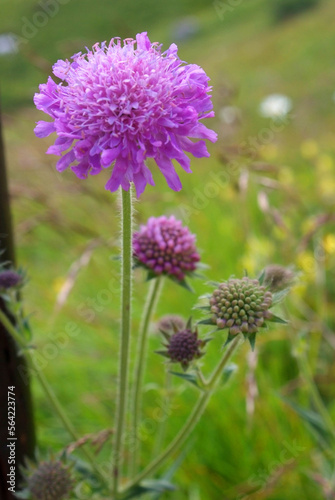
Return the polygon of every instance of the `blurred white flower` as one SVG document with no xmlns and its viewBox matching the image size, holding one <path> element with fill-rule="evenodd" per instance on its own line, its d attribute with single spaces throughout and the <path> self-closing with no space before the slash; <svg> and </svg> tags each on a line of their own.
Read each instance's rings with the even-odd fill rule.
<svg viewBox="0 0 335 500">
<path fill-rule="evenodd" d="M 222 123 L 224 123 L 228 125 L 231 125 L 239 121 L 241 116 L 240 109 L 234 106 L 225 106 L 219 110 L 219 117 Z"/>
<path fill-rule="evenodd" d="M 261 103 L 259 109 L 260 114 L 264 117 L 271 118 L 281 118 L 285 117 L 292 108 L 292 102 L 290 98 L 284 95 L 280 94 L 271 94 L 264 98 Z"/>
<path fill-rule="evenodd" d="M 18 52 L 18 45 L 16 37 L 12 34 L 10 33 L 0 34 L 0 56 L 3 55 L 13 54 Z"/>
</svg>

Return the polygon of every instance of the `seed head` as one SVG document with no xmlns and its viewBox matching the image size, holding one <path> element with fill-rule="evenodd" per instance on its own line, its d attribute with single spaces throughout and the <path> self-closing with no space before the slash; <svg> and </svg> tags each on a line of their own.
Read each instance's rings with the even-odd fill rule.
<svg viewBox="0 0 335 500">
<path fill-rule="evenodd" d="M 268 311 L 272 304 L 272 294 L 263 286 L 261 286 L 258 280 L 245 277 L 242 279 L 231 279 L 225 282 L 221 283 L 213 293 L 210 299 L 210 310 L 212 314 L 212 323 L 217 325 L 219 329 L 229 328 L 229 335 L 237 335 L 238 333 L 249 334 L 255 334 L 264 323 L 264 321 L 272 315 Z"/>
</svg>

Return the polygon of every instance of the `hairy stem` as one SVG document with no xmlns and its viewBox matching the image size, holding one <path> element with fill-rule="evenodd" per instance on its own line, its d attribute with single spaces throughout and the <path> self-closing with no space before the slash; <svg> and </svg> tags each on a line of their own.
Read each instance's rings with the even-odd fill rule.
<svg viewBox="0 0 335 500">
<path fill-rule="evenodd" d="M 163 277 L 159 277 L 152 280 L 150 286 L 145 306 L 143 312 L 139 335 L 137 356 L 135 370 L 133 401 L 132 416 L 132 431 L 133 445 L 130 472 L 131 477 L 136 473 L 137 465 L 137 459 L 140 452 L 140 441 L 138 438 L 138 428 L 141 416 L 141 402 L 143 383 L 143 379 L 146 361 L 147 341 L 149 327 L 152 316 L 154 313 L 161 289 L 163 281 Z"/>
<path fill-rule="evenodd" d="M 122 222 L 121 226 L 122 232 L 122 243 L 121 254 L 122 260 L 121 283 L 121 339 L 119 371 L 118 390 L 116 409 L 115 434 L 113 453 L 113 497 L 117 497 L 118 488 L 120 476 L 120 471 L 122 463 L 124 433 L 126 414 L 126 406 L 128 394 L 129 349 L 131 309 L 132 266 L 132 207 L 131 190 L 127 191 L 122 189 Z"/>
<path fill-rule="evenodd" d="M 241 340 L 240 335 L 238 335 L 230 344 L 221 360 L 209 380 L 206 388 L 202 395 L 198 400 L 191 414 L 185 424 L 174 439 L 171 442 L 168 447 L 128 484 L 124 492 L 125 493 L 141 481 L 151 475 L 163 465 L 184 443 L 197 424 L 203 413 L 225 366 L 239 345 Z"/>
</svg>

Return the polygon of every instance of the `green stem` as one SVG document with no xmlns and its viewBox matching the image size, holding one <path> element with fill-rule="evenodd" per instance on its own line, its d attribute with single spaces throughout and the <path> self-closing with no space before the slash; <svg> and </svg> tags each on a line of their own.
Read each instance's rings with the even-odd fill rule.
<svg viewBox="0 0 335 500">
<path fill-rule="evenodd" d="M 135 370 L 134 391 L 132 415 L 133 419 L 132 424 L 132 434 L 133 440 L 132 458 L 130 470 L 130 476 L 132 477 L 136 473 L 137 465 L 137 459 L 140 452 L 140 441 L 138 438 L 138 430 L 141 414 L 141 400 L 143 384 L 143 378 L 146 361 L 147 341 L 149 327 L 151 319 L 156 307 L 163 282 L 163 277 L 159 277 L 152 280 L 150 286 L 143 314 L 140 328 L 138 349 Z"/>
<path fill-rule="evenodd" d="M 78 441 L 80 437 L 66 414 L 63 408 L 49 383 L 48 382 L 44 374 L 36 363 L 34 352 L 28 345 L 24 337 L 20 335 L 14 326 L 5 314 L 0 309 L 0 321 L 15 340 L 20 348 L 24 350 L 24 354 L 31 373 L 36 375 L 37 378 L 44 391 L 46 396 L 62 422 L 64 427 L 71 436 L 74 441 Z M 82 447 L 82 452 L 90 463 L 92 467 L 101 479 L 105 486 L 109 486 L 103 474 L 97 466 L 94 457 L 89 451 Z"/>
<path fill-rule="evenodd" d="M 115 499 L 117 496 L 122 461 L 126 407 L 128 392 L 129 347 L 130 333 L 131 303 L 132 269 L 132 209 L 131 190 L 127 191 L 122 189 L 122 246 L 121 251 L 122 261 L 121 284 L 121 338 L 118 391 L 116 409 L 115 436 L 113 452 L 113 495 Z"/>
<path fill-rule="evenodd" d="M 167 415 L 164 415 L 164 417 L 161 421 L 159 427 L 157 435 L 156 444 L 155 444 L 153 456 L 157 456 L 161 448 L 163 447 L 165 439 L 167 427 Z M 166 370 L 165 391 L 164 408 L 168 408 L 169 406 L 171 394 L 171 379 L 170 366 L 168 366 Z"/>
<path fill-rule="evenodd" d="M 220 362 L 208 382 L 206 389 L 198 400 L 191 414 L 185 424 L 166 449 L 129 483 L 123 493 L 126 493 L 131 488 L 147 477 L 152 474 L 162 466 L 170 456 L 174 454 L 183 444 L 195 427 L 202 415 L 224 368 L 240 343 L 240 335 L 238 335 L 230 344 Z"/>
</svg>

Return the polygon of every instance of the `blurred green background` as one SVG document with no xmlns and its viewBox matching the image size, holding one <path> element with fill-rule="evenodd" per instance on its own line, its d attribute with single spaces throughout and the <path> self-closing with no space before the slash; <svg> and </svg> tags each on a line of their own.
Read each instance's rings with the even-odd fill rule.
<svg viewBox="0 0 335 500">
<path fill-rule="evenodd" d="M 17 52 L 0 55 L 0 84 L 12 207 L 19 264 L 27 268 L 30 280 L 25 292 L 26 310 L 30 313 L 42 366 L 80 433 L 91 433 L 113 426 L 118 351 L 119 267 L 117 256 L 119 230 L 117 197 L 104 190 L 103 174 L 80 182 L 70 171 L 59 174 L 55 171 L 56 158 L 44 154 L 52 138 L 38 140 L 32 132 L 36 121 L 45 117 L 34 109 L 31 98 L 50 73 L 53 63 L 101 40 L 134 37 L 137 32 L 147 31 L 152 42 L 178 43 L 180 59 L 201 65 L 212 79 L 215 116 L 207 125 L 219 132 L 218 144 L 210 145 L 211 159 L 192 159 L 193 175 L 180 172 L 184 188 L 177 194 L 168 189 L 157 168 L 154 173 L 156 187 L 148 187 L 136 206 L 135 224 L 144 222 L 150 215 L 177 214 L 196 234 L 203 261 L 209 264 L 207 279 L 226 279 L 231 275 L 256 274 L 267 264 L 295 265 L 301 279 L 286 302 L 284 314 L 291 320 L 288 327 L 279 326 L 259 335 L 257 355 L 251 358 L 247 345 L 243 345 L 234 360 L 240 367 L 227 387 L 217 392 L 189 444 L 183 464 L 173 478 L 179 489 L 161 498 L 180 500 L 297 499 L 324 499 L 320 453 L 306 426 L 280 397 L 284 395 L 308 407 L 309 396 L 299 372 L 299 356 L 308 356 L 318 388 L 334 416 L 334 341 L 335 273 L 334 175 L 335 7 L 333 0 L 315 2 L 305 10 L 265 0 L 170 0 L 166 2 L 119 0 L 44 0 L 1 0 L 0 37 L 10 33 L 17 35 Z M 144 414 L 149 423 L 144 449 L 143 464 L 150 460 L 157 432 L 154 416 L 163 399 L 164 363 L 152 352 L 161 345 L 153 324 L 149 351 Z M 69 442 L 38 387 L 34 385 L 35 406 L 39 432 L 39 445 L 42 450 L 60 450 Z M 167 281 L 155 320 L 161 315 L 171 313 L 189 317 L 199 295 L 211 289 L 203 281 L 194 281 L 195 295 Z M 197 396 L 196 391 L 175 381 L 167 433 L 168 442 L 181 425 Z M 279 118 L 261 116 L 260 105 L 265 96 L 279 94 L 289 97 L 292 110 Z M 141 271 L 135 273 L 134 307 L 134 340 L 147 287 Z M 209 372 L 219 356 L 223 337 L 219 335 L 209 345 L 203 368 Z"/>
</svg>

